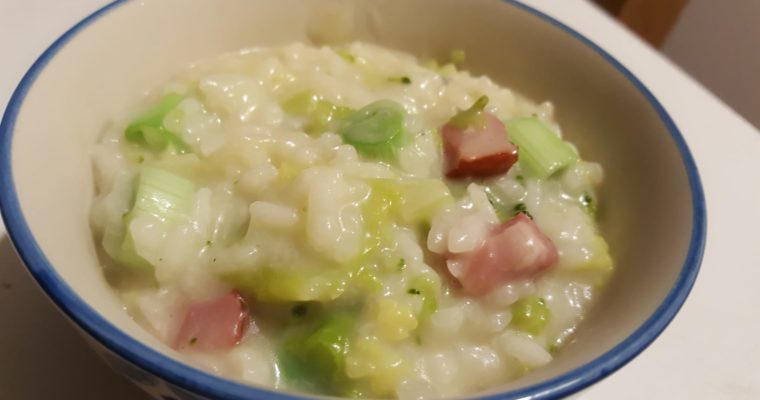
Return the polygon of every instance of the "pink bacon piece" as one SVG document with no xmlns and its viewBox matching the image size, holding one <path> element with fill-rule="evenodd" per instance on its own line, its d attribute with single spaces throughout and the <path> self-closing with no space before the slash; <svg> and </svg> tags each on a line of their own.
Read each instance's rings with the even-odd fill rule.
<svg viewBox="0 0 760 400">
<path fill-rule="evenodd" d="M 552 241 L 540 231 L 539 227 L 528 217 L 521 212 L 515 217 L 492 230 L 482 247 L 469 253 L 457 256 L 455 260 L 461 263 L 463 268 L 457 277 L 466 293 L 473 296 L 481 296 L 504 284 L 521 279 L 530 278 L 552 267 L 558 261 L 558 253 Z"/>
<path fill-rule="evenodd" d="M 233 291 L 223 296 L 206 302 L 195 303 L 189 306 L 175 340 L 174 347 L 179 350 L 189 350 L 208 351 L 228 349 L 238 344 L 249 324 L 249 313 L 243 298 L 238 291 Z"/>
<path fill-rule="evenodd" d="M 471 126 L 463 129 L 451 123 L 445 124 L 442 128 L 442 134 L 446 161 L 445 170 L 446 176 L 452 178 L 475 177 L 483 177 L 495 175 L 508 171 L 518 158 L 517 147 L 508 140 L 505 126 L 497 117 L 490 113 L 486 113 L 484 127 Z"/>
</svg>

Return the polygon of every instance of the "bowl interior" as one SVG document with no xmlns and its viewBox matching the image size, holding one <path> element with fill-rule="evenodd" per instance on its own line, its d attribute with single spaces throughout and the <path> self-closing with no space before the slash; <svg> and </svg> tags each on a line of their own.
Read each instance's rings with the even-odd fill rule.
<svg viewBox="0 0 760 400">
<path fill-rule="evenodd" d="M 365 40 L 426 57 L 447 55 L 453 47 L 467 50 L 466 68 L 477 74 L 484 74 L 536 101 L 553 101 L 566 136 L 577 144 L 583 157 L 604 164 L 607 178 L 600 193 L 602 226 L 618 268 L 608 289 L 569 346 L 560 353 L 552 364 L 490 393 L 532 384 L 565 373 L 598 357 L 624 340 L 650 317 L 674 286 L 688 253 L 694 212 L 687 173 L 676 145 L 656 110 L 633 84 L 605 58 L 568 33 L 521 8 L 496 0 L 439 0 L 433 8 L 427 0 L 350 1 L 224 0 L 224 5 L 210 0 L 128 1 L 97 18 L 62 47 L 34 81 L 19 111 L 12 140 L 12 174 L 23 215 L 39 247 L 64 282 L 75 292 L 109 322 L 156 351 L 177 358 L 176 354 L 137 326 L 124 311 L 102 276 L 88 222 L 93 187 L 90 148 L 110 119 L 122 114 L 145 93 L 191 61 L 246 47 L 281 44 L 292 42 Z M 313 28 L 328 21 L 339 21 L 335 30 L 318 36 Z M 29 264 L 34 272 L 46 267 Z"/>
</svg>

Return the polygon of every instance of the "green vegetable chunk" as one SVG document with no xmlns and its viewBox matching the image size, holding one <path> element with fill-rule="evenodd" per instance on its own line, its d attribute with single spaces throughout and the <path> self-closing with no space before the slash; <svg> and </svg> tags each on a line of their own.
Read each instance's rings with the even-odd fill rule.
<svg viewBox="0 0 760 400">
<path fill-rule="evenodd" d="M 539 297 L 533 296 L 522 299 L 513 305 L 512 312 L 512 320 L 511 324 L 518 329 L 533 335 L 537 335 L 541 333 L 548 323 L 551 316 L 551 312 L 547 306 L 545 300 Z"/>
<path fill-rule="evenodd" d="M 339 132 L 345 142 L 354 146 L 359 153 L 367 157 L 388 161 L 395 159 L 397 149 L 403 145 L 403 126 L 405 113 L 402 106 L 392 100 L 379 100 L 364 107 L 348 117 Z"/>
<path fill-rule="evenodd" d="M 134 206 L 130 213 L 132 217 L 143 215 L 151 215 L 162 221 L 178 221 L 187 217 L 191 211 L 195 187 L 191 181 L 161 169 L 149 167 L 144 167 L 139 176 L 136 192 Z"/>
<path fill-rule="evenodd" d="M 180 137 L 166 129 L 163 122 L 166 115 L 175 108 L 184 98 L 183 96 L 175 93 L 171 93 L 164 96 L 156 106 L 141 115 L 126 128 L 125 133 L 125 137 L 128 142 L 140 145 L 154 151 L 162 151 L 170 147 L 180 153 L 184 153 L 189 149 Z"/>
<path fill-rule="evenodd" d="M 548 178 L 558 171 L 578 161 L 580 157 L 571 146 L 555 134 L 535 117 L 512 119 L 506 123 L 507 131 L 512 142 L 518 146 L 518 155 L 520 166 L 533 175 L 542 179 Z"/>
<path fill-rule="evenodd" d="M 348 378 L 345 372 L 345 361 L 350 345 L 350 340 L 355 324 L 354 318 L 345 312 L 336 312 L 315 326 L 297 326 L 286 333 L 279 346 L 278 353 L 278 360 L 283 377 L 290 383 L 300 388 L 330 395 L 340 395 L 348 391 Z"/>
</svg>

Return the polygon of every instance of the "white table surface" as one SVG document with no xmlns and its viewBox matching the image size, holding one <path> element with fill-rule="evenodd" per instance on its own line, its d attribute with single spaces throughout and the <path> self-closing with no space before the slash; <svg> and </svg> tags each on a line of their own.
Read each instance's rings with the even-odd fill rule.
<svg viewBox="0 0 760 400">
<path fill-rule="evenodd" d="M 708 215 L 708 240 L 701 271 L 693 291 L 681 312 L 656 342 L 632 362 L 616 373 L 576 397 L 585 400 L 668 398 L 673 399 L 760 399 L 760 286 L 760 179 L 760 133 L 688 76 L 590 4 L 582 0 L 523 0 L 569 25 L 593 40 L 631 69 L 653 92 L 672 116 L 686 138 L 699 166 L 706 194 Z M 36 286 L 20 264 L 0 222 L 0 398 L 21 400 L 42 399 L 145 399 L 145 395 L 106 367 L 87 347 L 84 342 Z M 108 0 L 0 0 L 0 104 L 6 104 L 14 87 L 37 56 L 59 35 Z"/>
</svg>

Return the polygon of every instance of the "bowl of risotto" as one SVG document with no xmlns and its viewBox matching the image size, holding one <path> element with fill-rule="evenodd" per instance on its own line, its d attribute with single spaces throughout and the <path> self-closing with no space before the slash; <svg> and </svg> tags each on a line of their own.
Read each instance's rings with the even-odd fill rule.
<svg viewBox="0 0 760 400">
<path fill-rule="evenodd" d="M 705 240 L 704 200 L 697 169 L 678 128 L 645 86 L 609 54 L 560 22 L 517 2 L 492 0 L 462 1 L 331 1 L 116 1 L 88 17 L 59 38 L 29 70 L 12 97 L 0 127 L 0 206 L 14 246 L 39 285 L 84 334 L 107 363 L 159 399 L 224 399 L 329 397 L 422 399 L 433 398 L 558 398 L 577 392 L 625 365 L 662 332 L 684 302 L 697 274 Z"/>
</svg>

